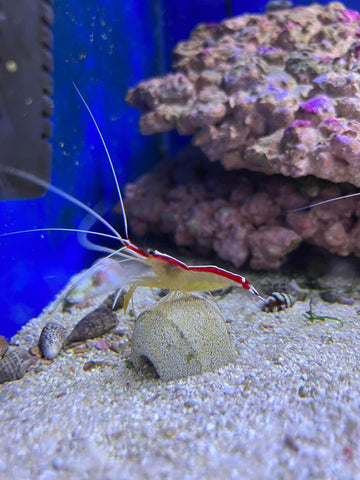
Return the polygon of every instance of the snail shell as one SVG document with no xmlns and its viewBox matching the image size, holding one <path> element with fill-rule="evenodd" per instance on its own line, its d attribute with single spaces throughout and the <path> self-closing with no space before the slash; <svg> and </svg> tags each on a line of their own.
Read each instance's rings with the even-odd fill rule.
<svg viewBox="0 0 360 480">
<path fill-rule="evenodd" d="M 39 340 L 39 346 L 42 354 L 44 358 L 51 360 L 55 358 L 60 352 L 64 344 L 66 337 L 66 331 L 64 327 L 58 323 L 53 321 L 49 321 L 44 327 L 41 333 Z"/>
<path fill-rule="evenodd" d="M 81 319 L 76 325 L 66 340 L 66 345 L 69 345 L 74 342 L 82 341 L 101 336 L 117 326 L 118 322 L 116 315 L 104 306 L 101 306 Z"/>
<path fill-rule="evenodd" d="M 5 337 L 4 336 L 0 336 L 0 358 L 4 356 L 8 348 L 8 343 Z"/>
<path fill-rule="evenodd" d="M 284 309 L 292 307 L 297 300 L 291 295 L 286 293 L 278 292 L 273 292 L 266 300 L 262 307 L 262 311 L 270 313 L 280 311 Z"/>
<path fill-rule="evenodd" d="M 0 384 L 6 382 L 16 380 L 22 378 L 29 367 L 37 361 L 35 357 L 31 356 L 27 350 L 23 348 L 16 348 L 18 349 L 10 350 L 0 361 Z"/>
</svg>

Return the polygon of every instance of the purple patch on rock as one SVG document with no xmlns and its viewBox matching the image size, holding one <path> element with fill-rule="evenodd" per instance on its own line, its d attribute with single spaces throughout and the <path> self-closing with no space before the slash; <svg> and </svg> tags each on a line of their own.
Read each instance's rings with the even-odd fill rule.
<svg viewBox="0 0 360 480">
<path fill-rule="evenodd" d="M 344 9 L 341 13 L 341 18 L 338 19 L 341 20 L 342 20 L 347 23 L 359 21 L 360 17 L 360 15 L 357 11 L 348 9 Z"/>
<path fill-rule="evenodd" d="M 320 43 L 323 47 L 328 48 L 326 47 L 331 47 L 331 43 L 327 40 L 325 39 L 320 42 Z"/>
<path fill-rule="evenodd" d="M 285 99 L 289 94 L 289 92 L 287 90 L 283 89 L 282 90 L 278 92 L 275 94 L 275 98 L 279 101 L 281 101 Z"/>
<path fill-rule="evenodd" d="M 287 128 L 288 131 L 288 129 L 301 128 L 308 128 L 312 127 L 312 122 L 307 120 L 295 120 L 291 122 Z"/>
<path fill-rule="evenodd" d="M 257 49 L 258 54 L 271 57 L 271 56 L 282 50 L 277 47 L 271 46 L 262 46 Z"/>
<path fill-rule="evenodd" d="M 318 114 L 321 110 L 325 111 L 329 110 L 330 106 L 330 103 L 327 97 L 315 97 L 317 98 L 313 98 L 306 102 L 300 104 L 300 108 L 304 111 L 308 113 Z"/>
<path fill-rule="evenodd" d="M 338 134 L 334 134 L 333 138 L 336 139 L 339 143 L 348 144 L 352 144 L 354 140 L 351 138 L 345 135 Z"/>
<path fill-rule="evenodd" d="M 289 91 L 278 86 L 269 85 L 267 89 L 266 90 L 267 93 L 271 93 L 275 95 L 273 96 L 279 101 L 281 101 L 289 95 Z"/>
<path fill-rule="evenodd" d="M 325 73 L 313 79 L 313 83 L 322 83 L 326 81 L 328 77 L 328 73 Z"/>
<path fill-rule="evenodd" d="M 336 125 L 334 124 L 341 126 L 343 126 L 343 124 L 338 120 L 334 118 L 329 118 L 324 121 L 325 124 L 331 124 Z"/>
<path fill-rule="evenodd" d="M 326 64 L 331 62 L 333 61 L 333 57 L 329 55 L 325 55 L 327 56 L 315 56 L 314 58 L 317 60 L 319 60 Z"/>
<path fill-rule="evenodd" d="M 354 46 L 354 48 L 355 58 L 358 59 L 360 58 L 360 44 L 358 44 Z"/>
</svg>

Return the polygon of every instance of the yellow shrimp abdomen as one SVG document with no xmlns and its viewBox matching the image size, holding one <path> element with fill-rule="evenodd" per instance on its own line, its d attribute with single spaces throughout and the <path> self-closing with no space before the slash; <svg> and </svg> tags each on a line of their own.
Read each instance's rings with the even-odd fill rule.
<svg viewBox="0 0 360 480">
<path fill-rule="evenodd" d="M 209 291 L 219 289 L 234 284 L 233 281 L 225 277 L 220 276 L 210 272 L 193 271 L 161 259 L 150 258 L 145 262 L 152 267 L 154 273 L 161 284 L 162 288 L 172 291 L 181 291 L 185 292 L 196 291 Z"/>
</svg>

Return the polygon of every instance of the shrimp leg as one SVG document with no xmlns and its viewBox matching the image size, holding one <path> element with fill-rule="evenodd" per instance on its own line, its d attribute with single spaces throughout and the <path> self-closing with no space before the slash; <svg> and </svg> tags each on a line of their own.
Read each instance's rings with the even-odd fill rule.
<svg viewBox="0 0 360 480">
<path fill-rule="evenodd" d="M 124 313 L 126 314 L 129 302 L 132 298 L 135 291 L 138 287 L 161 288 L 162 285 L 160 279 L 154 276 L 146 276 L 133 281 L 132 283 L 124 298 L 124 306 L 123 304 Z"/>
</svg>

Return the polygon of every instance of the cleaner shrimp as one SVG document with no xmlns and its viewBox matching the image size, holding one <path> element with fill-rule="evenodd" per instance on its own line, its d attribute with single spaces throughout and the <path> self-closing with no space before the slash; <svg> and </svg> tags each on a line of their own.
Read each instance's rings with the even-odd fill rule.
<svg viewBox="0 0 360 480">
<path fill-rule="evenodd" d="M 101 222 L 111 233 L 102 233 L 86 229 L 45 228 L 6 233 L 0 236 L 4 236 L 33 231 L 45 231 L 56 230 L 76 232 L 87 235 L 89 234 L 114 239 L 120 242 L 121 246 L 117 251 L 88 241 L 86 243 L 94 249 L 109 252 L 108 257 L 120 257 L 122 261 L 132 260 L 140 263 L 147 267 L 146 274 L 139 274 L 129 278 L 121 288 L 129 284 L 129 289 L 125 295 L 123 307 L 125 314 L 137 288 L 142 287 L 165 289 L 171 292 L 180 292 L 185 293 L 211 291 L 231 286 L 240 287 L 248 291 L 264 302 L 265 300 L 250 282 L 243 276 L 213 265 L 195 266 L 189 266 L 174 257 L 156 250 L 144 250 L 132 242 L 129 237 L 127 217 L 119 184 L 110 154 L 107 145 L 93 113 L 77 86 L 73 85 L 88 112 L 100 138 L 113 176 L 120 204 L 123 221 L 124 237 L 116 229 L 95 210 L 91 208 L 81 201 L 68 193 L 26 172 L 10 167 L 0 166 L 0 171 L 17 176 L 46 188 L 82 209 L 94 219 Z M 92 266 L 85 274 L 89 274 L 95 270 Z"/>
</svg>

